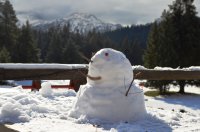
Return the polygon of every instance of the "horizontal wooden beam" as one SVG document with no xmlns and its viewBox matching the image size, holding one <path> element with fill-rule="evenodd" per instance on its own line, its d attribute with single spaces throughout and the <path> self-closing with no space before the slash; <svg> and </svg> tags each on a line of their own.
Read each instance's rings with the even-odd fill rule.
<svg viewBox="0 0 200 132">
<path fill-rule="evenodd" d="M 87 65 L 85 64 L 79 64 L 81 65 L 73 64 L 22 64 L 12 64 L 0 63 L 0 80 L 65 80 L 79 80 L 85 78 L 84 74 L 86 75 L 88 71 L 87 70 Z M 135 76 L 135 78 L 136 79 L 157 80 L 200 80 L 200 71 L 198 70 L 194 71 L 190 70 L 164 70 L 144 69 L 135 69 L 133 70 L 134 76 L 138 73 L 141 73 L 137 76 Z"/>
<path fill-rule="evenodd" d="M 78 91 L 79 86 L 86 83 L 86 75 L 88 71 L 87 69 L 87 65 L 77 65 L 71 64 L 73 65 L 65 64 L 0 64 L 0 80 L 71 80 L 71 82 L 74 86 L 76 91 L 77 89 Z M 145 80 L 200 80 L 200 70 L 193 71 L 191 70 L 164 70 L 144 69 L 134 69 L 133 71 L 135 80 L 136 79 Z"/>
<path fill-rule="evenodd" d="M 85 76 L 83 76 L 83 74 L 87 74 L 87 69 L 85 68 L 82 68 L 78 69 L 0 69 L 0 80 L 70 80 L 82 78 L 85 78 Z"/>
<path fill-rule="evenodd" d="M 141 79 L 148 80 L 200 80 L 200 71 L 193 71 L 177 70 L 153 70 L 149 69 L 145 70 L 133 70 L 135 76 L 138 72 L 139 73 L 141 74 L 137 74 L 139 75 L 134 78 L 136 79 L 143 80 Z"/>
<path fill-rule="evenodd" d="M 80 85 L 86 83 L 86 77 L 83 75 L 86 75 L 88 70 L 87 69 L 87 65 L 85 64 L 41 64 L 2 64 L 1 62 L 0 67 L 0 80 L 71 80 L 71 84 L 72 83 L 74 88 L 76 91 L 78 90 Z"/>
</svg>

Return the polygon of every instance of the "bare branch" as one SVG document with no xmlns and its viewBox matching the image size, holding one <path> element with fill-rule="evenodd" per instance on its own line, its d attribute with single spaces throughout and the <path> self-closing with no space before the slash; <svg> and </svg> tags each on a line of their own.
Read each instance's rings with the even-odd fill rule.
<svg viewBox="0 0 200 132">
<path fill-rule="evenodd" d="M 134 78 L 133 78 L 130 84 L 128 89 L 125 94 L 125 96 L 128 96 L 128 94 L 132 85 L 132 84 L 134 80 Z M 141 73 L 142 72 L 140 72 L 136 74 L 135 77 L 139 76 Z"/>
<path fill-rule="evenodd" d="M 100 76 L 96 77 L 93 77 L 89 75 L 82 73 L 84 72 L 79 71 L 78 72 L 82 74 L 80 75 L 83 75 L 85 77 L 89 78 L 89 79 L 94 81 L 99 80 L 102 78 Z"/>
<path fill-rule="evenodd" d="M 92 62 L 92 60 L 86 57 L 83 53 L 79 52 L 77 53 L 84 59 L 89 62 Z"/>
<path fill-rule="evenodd" d="M 96 77 L 93 77 L 89 75 L 86 76 L 91 80 L 96 81 L 96 80 L 100 80 L 102 78 L 100 76 Z"/>
</svg>

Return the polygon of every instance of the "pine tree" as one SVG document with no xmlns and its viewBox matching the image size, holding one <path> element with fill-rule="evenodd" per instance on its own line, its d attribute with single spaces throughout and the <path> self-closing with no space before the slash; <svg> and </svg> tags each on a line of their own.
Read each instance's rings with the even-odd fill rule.
<svg viewBox="0 0 200 132">
<path fill-rule="evenodd" d="M 0 16 L 1 16 L 0 19 L 0 27 L 1 31 L 0 36 L 0 44 L 6 48 L 11 54 L 11 57 L 15 56 L 14 55 L 14 51 L 13 47 L 16 43 L 18 34 L 18 29 L 16 24 L 17 22 L 17 18 L 14 10 L 13 7 L 9 1 L 10 0 L 5 0 L 5 2 L 4 3 L 0 5 L 1 8 L 2 6 L 0 13 L 1 11 Z"/>
<path fill-rule="evenodd" d="M 89 32 L 85 38 L 84 42 L 85 41 L 84 45 L 81 46 L 81 50 L 84 55 L 88 58 L 91 58 L 93 53 L 97 52 L 100 48 L 101 50 L 100 46 L 101 48 L 101 42 L 99 41 L 104 41 L 100 38 L 100 34 L 95 32 L 94 30 L 93 32 Z"/>
<path fill-rule="evenodd" d="M 0 0 L 0 48 L 4 47 L 3 46 L 3 40 L 2 42 L 3 38 L 3 31 L 2 33 L 3 29 L 3 4 Z"/>
<path fill-rule="evenodd" d="M 138 41 L 133 41 L 135 42 L 131 43 L 132 47 L 130 50 L 131 54 L 130 61 L 131 61 L 133 65 L 142 65 L 143 63 L 142 55 L 143 57 L 143 51 L 141 45 Z"/>
<path fill-rule="evenodd" d="M 15 46 L 15 51 L 16 51 L 15 53 L 14 62 L 23 63 L 35 63 L 39 62 L 39 50 L 36 45 L 36 41 L 34 39 L 31 27 L 28 21 L 27 20 L 26 25 L 23 25 L 20 31 L 20 33 L 17 44 Z"/>
<path fill-rule="evenodd" d="M 50 40 L 50 43 L 48 49 L 46 58 L 46 62 L 57 63 L 62 63 L 63 59 L 62 61 L 63 52 L 62 54 L 63 49 L 63 45 L 61 35 L 59 33 L 61 32 L 57 31 L 58 30 L 54 28 L 53 30 L 52 28 L 52 36 Z"/>
<path fill-rule="evenodd" d="M 121 43 L 120 44 L 118 48 L 118 50 L 122 51 L 126 56 L 128 58 L 132 65 L 142 65 L 143 63 L 142 57 L 143 53 L 141 46 L 138 40 L 137 42 L 136 40 L 132 42 L 129 42 L 131 41 L 127 38 L 129 37 L 125 37 Z"/>
<path fill-rule="evenodd" d="M 187 67 L 193 65 L 199 65 L 200 61 L 198 55 L 200 51 L 200 20 L 196 12 L 195 7 L 193 4 L 193 0 L 175 0 L 172 5 L 170 5 L 168 11 L 164 11 L 161 18 L 162 20 L 155 29 L 155 24 L 149 36 L 148 46 L 144 57 L 145 65 L 151 68 L 155 66 L 170 67 L 176 68 L 179 67 Z M 184 93 L 184 87 L 187 82 L 183 80 L 181 81 L 177 81 L 180 87 L 180 93 Z M 165 85 L 168 83 L 162 83 Z"/>
<path fill-rule="evenodd" d="M 79 60 L 81 60 L 78 49 L 78 47 L 72 39 L 68 39 L 68 40 L 64 48 L 63 53 L 63 63 L 72 64 L 76 64 L 82 62 Z"/>
<path fill-rule="evenodd" d="M 11 61 L 10 53 L 8 51 L 4 46 L 0 51 L 0 63 L 7 63 Z"/>
<path fill-rule="evenodd" d="M 157 60 L 158 52 L 157 54 L 158 49 L 157 48 L 159 47 L 158 36 L 157 38 L 158 32 L 158 28 L 157 24 L 158 26 L 157 22 L 154 22 L 154 23 L 148 37 L 147 48 L 146 50 L 143 59 L 144 57 L 144 66 L 148 68 L 152 68 L 156 67 L 158 62 L 157 63 L 158 58 Z"/>
</svg>

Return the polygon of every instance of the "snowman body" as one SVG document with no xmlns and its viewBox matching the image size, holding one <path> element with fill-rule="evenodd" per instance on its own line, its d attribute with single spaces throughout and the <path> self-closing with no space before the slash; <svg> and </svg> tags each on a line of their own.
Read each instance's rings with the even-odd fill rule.
<svg viewBox="0 0 200 132">
<path fill-rule="evenodd" d="M 87 84 L 81 85 L 79 90 L 77 94 L 77 99 L 72 109 L 69 114 L 69 115 L 73 117 L 78 118 L 82 115 L 86 116 L 87 118 L 98 119 L 110 122 L 129 121 L 140 119 L 146 115 L 146 111 L 144 101 L 144 96 L 142 90 L 133 83 L 131 83 L 133 79 L 133 74 L 132 67 L 129 61 L 124 54 L 118 51 L 109 48 L 105 48 L 97 52 L 91 59 L 89 66 L 88 75 L 92 77 L 100 77 L 100 80 L 93 80 L 87 77 Z M 131 87 L 128 96 L 124 96 L 129 87 Z"/>
</svg>

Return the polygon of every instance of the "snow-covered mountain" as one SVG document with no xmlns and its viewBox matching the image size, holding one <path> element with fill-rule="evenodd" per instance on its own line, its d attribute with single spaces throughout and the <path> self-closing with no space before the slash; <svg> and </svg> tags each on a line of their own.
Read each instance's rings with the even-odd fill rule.
<svg viewBox="0 0 200 132">
<path fill-rule="evenodd" d="M 119 24 L 116 24 L 106 23 L 102 21 L 98 18 L 95 16 L 91 14 L 79 13 L 75 13 L 66 17 L 49 21 L 37 21 L 34 23 L 32 23 L 33 27 L 36 29 L 46 30 L 51 27 L 54 26 L 58 26 L 62 27 L 65 25 L 69 25 L 72 32 L 78 32 L 82 34 L 87 33 L 90 31 L 94 30 L 98 32 L 102 32 L 115 30 L 120 28 L 123 27 Z"/>
</svg>

